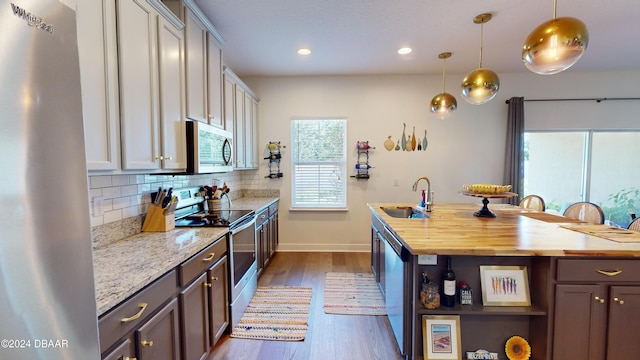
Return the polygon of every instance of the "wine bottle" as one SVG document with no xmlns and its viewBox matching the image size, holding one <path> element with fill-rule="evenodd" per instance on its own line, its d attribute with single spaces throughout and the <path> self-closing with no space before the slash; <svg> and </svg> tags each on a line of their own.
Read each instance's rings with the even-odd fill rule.
<svg viewBox="0 0 640 360">
<path fill-rule="evenodd" d="M 451 257 L 447 257 L 447 267 L 446 271 L 442 275 L 442 283 L 443 295 L 441 301 L 442 306 L 451 307 L 455 306 L 456 292 L 456 281 L 455 274 L 452 270 L 451 261 Z"/>
</svg>

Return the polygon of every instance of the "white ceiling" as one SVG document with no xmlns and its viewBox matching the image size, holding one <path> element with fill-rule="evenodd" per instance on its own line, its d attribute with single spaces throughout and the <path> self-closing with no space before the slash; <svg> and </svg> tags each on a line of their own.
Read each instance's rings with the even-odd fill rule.
<svg viewBox="0 0 640 360">
<path fill-rule="evenodd" d="M 437 58 L 440 52 L 453 52 L 452 57 L 446 61 L 446 73 L 466 73 L 478 67 L 480 58 L 480 41 L 481 25 L 473 24 L 473 17 L 483 13 L 492 13 L 493 19 L 484 25 L 483 65 L 499 73 L 528 72 L 521 61 L 522 43 L 534 28 L 553 17 L 553 0 L 261 0 L 195 0 L 225 40 L 224 51 L 225 63 L 241 76 L 328 75 L 361 74 L 442 74 L 442 60 Z M 557 7 L 557 17 L 569 16 L 578 18 L 586 24 L 589 32 L 589 44 L 584 56 L 567 72 L 640 70 L 640 0 L 559 0 Z M 410 46 L 415 50 L 410 55 L 402 57 L 395 52 L 402 46 Z M 312 54 L 306 57 L 298 56 L 296 50 L 300 47 L 310 47 Z"/>
</svg>

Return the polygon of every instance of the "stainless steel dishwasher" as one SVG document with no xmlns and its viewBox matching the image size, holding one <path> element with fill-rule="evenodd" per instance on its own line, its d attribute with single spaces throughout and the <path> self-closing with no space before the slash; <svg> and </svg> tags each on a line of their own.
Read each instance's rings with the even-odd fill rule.
<svg viewBox="0 0 640 360">
<path fill-rule="evenodd" d="M 408 251 L 390 230 L 385 225 L 384 232 L 381 236 L 384 241 L 384 292 L 385 304 L 388 318 L 400 351 L 401 355 L 405 356 L 409 347 L 408 343 L 410 335 L 408 318 L 409 314 L 410 301 L 409 294 L 410 288 L 407 284 L 409 273 L 408 261 L 410 256 Z"/>
</svg>

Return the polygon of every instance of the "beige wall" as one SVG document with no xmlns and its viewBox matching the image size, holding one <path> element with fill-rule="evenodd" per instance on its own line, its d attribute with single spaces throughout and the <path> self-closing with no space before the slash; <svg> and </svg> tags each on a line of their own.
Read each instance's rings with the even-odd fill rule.
<svg viewBox="0 0 640 360">
<path fill-rule="evenodd" d="M 242 78 L 261 99 L 259 110 L 259 149 L 265 149 L 268 141 L 281 141 L 285 146 L 281 169 L 286 176 L 277 180 L 265 179 L 267 161 L 263 160 L 259 171 L 244 172 L 242 176 L 253 186 L 280 189 L 280 251 L 306 250 L 365 251 L 369 248 L 370 214 L 365 204 L 369 202 L 417 202 L 419 194 L 411 191 L 411 186 L 418 176 L 429 176 L 435 194 L 435 208 L 441 202 L 478 202 L 457 193 L 465 183 L 501 183 L 503 170 L 507 108 L 505 100 L 513 96 L 529 98 L 640 97 L 637 84 L 640 80 L 640 72 L 626 73 L 564 73 L 553 76 L 542 76 L 531 74 L 500 74 L 501 90 L 491 102 L 481 106 L 470 105 L 461 98 L 458 89 L 462 74 L 447 74 L 447 92 L 454 94 L 458 100 L 458 110 L 447 120 L 436 119 L 429 113 L 428 106 L 432 97 L 441 91 L 441 76 L 362 76 Z M 356 158 L 355 144 L 357 140 L 368 141 L 377 148 L 370 154 L 371 180 L 348 179 L 348 212 L 289 212 L 291 194 L 289 149 L 290 145 L 290 119 L 298 117 L 329 117 L 342 116 L 348 119 L 348 143 L 352 150 L 348 157 L 349 175 L 353 175 Z M 527 128 L 536 128 L 559 125 L 563 128 L 573 126 L 597 126 L 605 116 L 610 127 L 638 128 L 637 114 L 640 109 L 640 101 L 602 102 L 600 108 L 584 102 L 542 103 L 525 103 Z M 402 136 L 403 123 L 407 123 L 407 133 L 413 133 L 413 125 L 420 139 L 428 129 L 428 150 L 420 152 L 388 152 L 382 145 L 390 134 L 395 141 Z M 423 181 L 419 188 L 426 187 Z"/>
</svg>

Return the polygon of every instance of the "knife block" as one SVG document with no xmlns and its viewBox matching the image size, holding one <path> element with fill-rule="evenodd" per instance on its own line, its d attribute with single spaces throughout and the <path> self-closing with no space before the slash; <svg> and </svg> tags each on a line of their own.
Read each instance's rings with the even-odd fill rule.
<svg viewBox="0 0 640 360">
<path fill-rule="evenodd" d="M 164 214 L 164 209 L 154 204 L 150 204 L 149 208 L 142 227 L 142 232 L 165 232 L 171 230 L 175 228 L 175 217 L 174 213 L 167 215 Z"/>
</svg>

